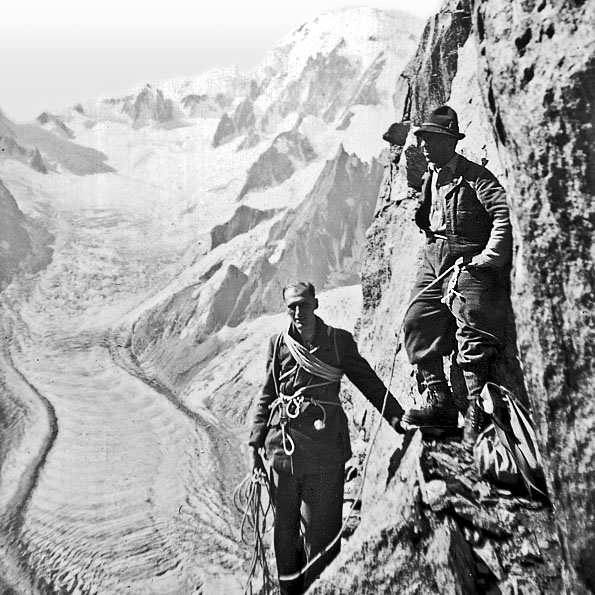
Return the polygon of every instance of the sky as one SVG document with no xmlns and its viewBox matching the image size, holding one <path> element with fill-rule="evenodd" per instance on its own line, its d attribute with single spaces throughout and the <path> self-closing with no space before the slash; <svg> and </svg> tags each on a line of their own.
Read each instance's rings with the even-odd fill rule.
<svg viewBox="0 0 595 595">
<path fill-rule="evenodd" d="M 118 95 L 139 84 L 181 77 L 191 77 L 214 68 L 236 67 L 246 72 L 257 66 L 281 39 L 303 23 L 321 13 L 347 6 L 367 5 L 383 9 L 403 10 L 424 19 L 436 12 L 443 0 L 373 0 L 353 4 L 345 0 L 299 0 L 295 3 L 276 0 L 64 0 L 18 0 L 5 7 L 0 22 L 0 109 L 15 122 L 33 121 L 42 111 L 58 111 L 83 101 L 107 95 Z"/>
</svg>

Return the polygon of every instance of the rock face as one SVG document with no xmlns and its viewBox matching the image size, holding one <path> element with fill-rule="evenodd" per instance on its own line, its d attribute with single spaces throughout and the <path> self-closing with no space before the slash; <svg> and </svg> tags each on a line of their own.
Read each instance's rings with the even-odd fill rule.
<svg viewBox="0 0 595 595">
<path fill-rule="evenodd" d="M 246 284 L 247 278 L 237 267 L 230 265 L 216 271 L 208 281 L 200 285 L 188 287 L 174 295 L 164 303 L 148 312 L 135 323 L 132 338 L 132 350 L 136 357 L 151 361 L 159 381 L 170 387 L 181 388 L 186 378 L 191 378 L 204 356 L 203 351 L 200 346 L 209 336 L 224 326 L 232 312 L 241 289 Z"/>
<path fill-rule="evenodd" d="M 155 123 L 167 126 L 172 126 L 183 125 L 184 114 L 174 102 L 171 98 L 165 98 L 162 89 L 154 89 L 151 85 L 147 84 L 143 90 L 137 95 L 133 102 L 126 103 L 121 110 L 133 120 L 134 127 L 138 128 Z"/>
<path fill-rule="evenodd" d="M 275 138 L 270 146 L 248 170 L 247 179 L 238 196 L 239 201 L 251 191 L 278 185 L 290 178 L 297 169 L 307 164 L 316 158 L 316 154 L 308 138 L 297 130 L 282 133 Z"/>
<path fill-rule="evenodd" d="M 106 164 L 106 155 L 97 150 L 82 146 L 70 141 L 63 132 L 51 131 L 37 125 L 27 124 L 14 124 L 0 112 L 0 158 L 9 159 L 24 162 L 34 170 L 43 173 L 63 168 L 78 175 L 112 172 L 116 171 Z M 43 118 L 47 123 L 52 120 Z"/>
<path fill-rule="evenodd" d="M 519 232 L 515 302 L 519 322 L 519 335 L 527 381 L 547 461 L 551 487 L 558 509 L 558 521 L 565 553 L 567 584 L 578 593 L 588 589 L 595 593 L 595 509 L 595 404 L 591 396 L 595 388 L 595 322 L 594 295 L 595 275 L 593 233 L 595 213 L 595 135 L 593 124 L 595 105 L 595 3 L 551 0 L 531 6 L 519 1 L 478 3 L 472 15 L 481 59 L 482 90 L 511 190 L 510 197 Z"/>
<path fill-rule="evenodd" d="M 321 116 L 327 123 L 333 121 L 341 108 L 348 104 L 353 91 L 353 86 L 357 81 L 358 67 L 342 53 L 345 43 L 342 39 L 327 55 L 320 53 L 310 58 L 306 64 L 299 79 L 295 79 L 284 91 L 270 107 L 268 111 L 268 122 L 272 121 L 277 118 L 283 118 L 291 111 L 295 111 L 301 103 L 301 111 L 306 115 L 314 115 Z"/>
<path fill-rule="evenodd" d="M 47 112 L 43 112 L 40 116 L 37 117 L 37 121 L 45 128 L 56 134 L 68 139 L 73 139 L 75 135 L 73 131 L 59 118 Z"/>
<path fill-rule="evenodd" d="M 556 537 L 552 533 L 553 512 L 547 505 L 496 487 L 478 478 L 472 462 L 459 443 L 424 443 L 418 432 L 406 437 L 404 444 L 393 453 L 388 473 L 379 479 L 387 484 L 384 495 L 363 511 L 359 528 L 346 544 L 341 555 L 309 592 L 316 594 L 357 593 L 368 594 L 405 592 L 414 594 L 445 593 L 472 595 L 483 593 L 561 593 L 563 587 L 559 564 L 560 548 Z"/>
<path fill-rule="evenodd" d="M 211 250 L 220 245 L 229 241 L 238 235 L 249 231 L 261 222 L 274 216 L 277 211 L 275 209 L 263 210 L 251 208 L 246 205 L 240 205 L 236 210 L 232 218 L 224 224 L 215 226 L 211 231 Z"/>
<path fill-rule="evenodd" d="M 0 179 L 0 290 L 5 288 L 17 272 L 26 270 L 31 271 L 37 271 L 46 264 L 51 257 L 51 250 L 47 247 L 52 238 L 48 233 L 40 229 L 25 217 L 19 208 L 13 196 Z"/>
<path fill-rule="evenodd" d="M 440 13 L 428 23 L 418 53 L 397 84 L 397 106 L 403 118 L 418 126 L 430 110 L 446 102 L 459 112 L 461 128 L 468 136 L 461 144 L 461 151 L 477 161 L 484 159 L 508 190 L 515 237 L 515 252 L 509 344 L 502 372 L 521 394 L 526 389 L 536 423 L 555 514 L 547 522 L 543 539 L 551 545 L 559 535 L 561 552 L 549 560 L 552 549 L 537 537 L 536 563 L 550 579 L 512 586 L 513 568 L 503 566 L 504 573 L 488 590 L 474 590 L 459 577 L 452 584 L 452 592 L 529 592 L 582 594 L 595 591 L 595 577 L 592 561 L 595 550 L 595 408 L 592 397 L 595 381 L 593 358 L 594 332 L 593 290 L 595 279 L 593 236 L 595 177 L 593 171 L 594 55 L 595 3 L 546 0 L 536 4 L 517 1 L 446 2 Z M 403 156 L 400 187 L 395 190 L 393 203 L 378 216 L 368 234 L 368 256 L 363 270 L 364 311 L 360 341 L 386 373 L 395 347 L 394 333 L 400 322 L 414 275 L 413 259 L 423 241 L 412 222 L 417 194 Z M 380 552 L 385 558 L 405 549 L 404 557 L 424 543 L 420 551 L 429 560 L 435 547 L 418 535 L 403 546 L 404 533 L 388 527 Z M 435 538 L 446 530 L 452 559 L 445 570 L 452 578 L 460 561 L 468 560 L 472 540 L 463 532 L 467 546 L 452 535 L 452 527 L 430 523 Z M 406 404 L 415 391 L 402 353 L 393 378 L 393 391 Z M 437 581 L 414 592 L 435 593 L 450 592 Z M 514 366 L 517 336 L 524 375 Z M 423 536 L 425 520 L 412 516 L 408 531 L 419 525 Z M 365 558 L 358 570 L 360 577 L 374 572 Z M 354 578 L 346 592 L 383 592 L 361 589 Z"/>
<path fill-rule="evenodd" d="M 22 162 L 28 165 L 33 169 L 41 173 L 47 173 L 47 168 L 42 156 L 37 148 L 26 147 L 17 141 L 18 135 L 15 125 L 7 119 L 0 110 L 0 158 L 5 159 L 10 159 Z"/>
<path fill-rule="evenodd" d="M 271 230 L 269 245 L 282 250 L 279 260 L 280 269 L 293 272 L 295 278 L 308 278 L 321 288 L 327 285 L 350 284 L 359 280 L 357 271 L 351 266 L 360 260 L 365 238 L 364 234 L 372 219 L 374 208 L 374 194 L 379 187 L 382 175 L 382 168 L 376 159 L 369 166 L 354 155 L 348 154 L 341 145 L 334 159 L 328 161 L 304 203 L 295 211 L 290 212 L 280 223 Z M 343 278 L 341 283 L 338 279 L 330 280 L 329 275 Z"/>
<path fill-rule="evenodd" d="M 252 101 L 250 98 L 245 98 L 238 106 L 231 117 L 226 113 L 223 114 L 215 133 L 212 144 L 215 148 L 230 141 L 251 129 L 255 125 L 256 118 Z"/>
<path fill-rule="evenodd" d="M 0 139 L 0 154 L 3 159 L 11 159 L 22 162 L 28 165 L 33 169 L 41 173 L 47 173 L 47 168 L 38 149 L 28 149 L 22 146 L 11 136 L 2 136 Z"/>
<path fill-rule="evenodd" d="M 25 227 L 25 217 L 19 209 L 15 199 L 0 180 L 0 210 L 2 214 L 0 221 L 0 272 L 1 276 L 0 283 L 3 288 L 8 283 L 19 266 L 31 252 L 31 241 Z"/>
<path fill-rule="evenodd" d="M 267 312 L 274 312 L 282 308 L 280 289 L 295 279 L 310 279 L 320 291 L 324 288 L 359 282 L 359 263 L 362 257 L 365 239 L 364 234 L 372 219 L 374 207 L 382 175 L 382 168 L 376 160 L 370 165 L 363 162 L 340 147 L 334 159 L 328 161 L 311 191 L 297 210 L 288 212 L 283 219 L 272 227 L 267 241 L 265 254 L 255 264 L 249 274 L 250 279 L 239 296 L 230 324 L 237 324 L 247 317 L 251 318 Z"/>
<path fill-rule="evenodd" d="M 229 99 L 222 94 L 217 97 L 213 98 L 204 92 L 203 94 L 189 94 L 182 98 L 181 104 L 186 111 L 188 117 L 195 118 L 211 118 L 220 117 L 222 110 L 229 106 Z"/>
</svg>

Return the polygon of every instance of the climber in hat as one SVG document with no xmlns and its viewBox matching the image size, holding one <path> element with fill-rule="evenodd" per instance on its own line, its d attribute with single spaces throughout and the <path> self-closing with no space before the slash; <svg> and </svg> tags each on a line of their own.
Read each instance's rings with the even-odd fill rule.
<svg viewBox="0 0 595 595">
<path fill-rule="evenodd" d="M 407 137 L 410 126 L 404 122 L 398 122 L 390 125 L 387 131 L 382 136 L 383 140 L 389 143 L 388 163 L 386 164 L 383 178 L 379 194 L 377 216 L 382 212 L 390 205 L 392 189 L 395 186 L 398 169 L 398 165 Z"/>
<path fill-rule="evenodd" d="M 347 419 L 339 398 L 340 380 L 344 373 L 384 417 L 397 432 L 402 432 L 400 421 L 403 409 L 359 352 L 351 332 L 326 325 L 315 313 L 319 303 L 312 283 L 299 281 L 284 288 L 282 294 L 289 320 L 287 331 L 272 336 L 269 344 L 266 381 L 256 409 L 249 440 L 253 467 L 256 471 L 263 469 L 262 452 L 270 465 L 273 487 L 272 491 L 275 508 L 274 531 L 274 547 L 282 595 L 302 594 L 316 577 L 337 554 L 340 547 L 345 463 L 352 456 Z"/>
<path fill-rule="evenodd" d="M 404 320 L 404 343 L 410 362 L 417 367 L 418 384 L 423 392 L 425 407 L 405 412 L 402 423 L 417 427 L 457 428 L 458 422 L 458 409 L 445 375 L 442 358 L 456 352 L 456 362 L 462 371 L 467 391 L 468 404 L 464 427 L 464 441 L 469 444 L 473 443 L 483 424 L 482 413 L 477 402 L 481 391 L 491 374 L 491 364 L 503 347 L 506 311 L 509 298 L 509 277 L 512 248 L 512 233 L 505 191 L 491 172 L 456 152 L 456 145 L 465 135 L 459 131 L 457 113 L 447 105 L 434 110 L 414 133 L 428 163 L 428 170 L 424 177 L 420 204 L 415 217 L 416 224 L 427 234 L 423 255 L 412 295 L 417 297 L 409 307 Z M 453 270 L 440 279 L 454 265 Z"/>
</svg>

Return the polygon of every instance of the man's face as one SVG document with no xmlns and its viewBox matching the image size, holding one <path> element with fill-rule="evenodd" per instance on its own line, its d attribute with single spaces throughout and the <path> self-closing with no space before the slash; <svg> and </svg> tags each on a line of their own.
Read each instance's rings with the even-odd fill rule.
<svg viewBox="0 0 595 595">
<path fill-rule="evenodd" d="M 389 147 L 389 160 L 392 162 L 397 162 L 399 159 L 402 151 L 402 147 L 400 145 L 394 144 L 390 144 Z"/>
<path fill-rule="evenodd" d="M 438 167 L 441 167 L 450 161 L 454 155 L 457 139 L 445 134 L 424 132 L 417 135 L 418 143 L 428 161 Z"/>
<path fill-rule="evenodd" d="M 296 297 L 288 296 L 284 299 L 288 314 L 292 322 L 300 333 L 313 330 L 315 326 L 315 316 L 314 312 L 317 307 L 317 301 L 309 296 L 302 296 Z"/>
</svg>

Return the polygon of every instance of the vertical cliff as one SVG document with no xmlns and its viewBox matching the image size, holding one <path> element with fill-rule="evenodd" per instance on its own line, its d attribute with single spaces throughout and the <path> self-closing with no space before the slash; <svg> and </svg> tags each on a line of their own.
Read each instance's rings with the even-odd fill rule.
<svg viewBox="0 0 595 595">
<path fill-rule="evenodd" d="M 413 593 L 595 593 L 595 483 L 594 326 L 593 291 L 595 283 L 593 239 L 595 179 L 594 160 L 595 36 L 595 5 L 594 1 L 546 0 L 534 3 L 517 0 L 448 0 L 426 26 L 418 51 L 398 81 L 395 90 L 396 119 L 419 125 L 429 111 L 446 102 L 457 110 L 465 139 L 457 148 L 468 157 L 486 163 L 507 189 L 513 222 L 515 246 L 507 350 L 499 369 L 500 378 L 529 401 L 536 423 L 553 507 L 515 500 L 508 529 L 501 509 L 507 497 L 475 479 L 463 452 L 449 446 L 411 442 L 395 451 L 396 437 L 381 432 L 370 469 L 362 523 L 337 563 L 317 586 L 315 592 L 390 592 L 397 585 Z M 396 334 L 409 297 L 422 239 L 412 220 L 419 191 L 419 175 L 410 175 L 420 160 L 411 138 L 401 158 L 398 184 L 388 205 L 380 205 L 368 233 L 368 252 L 362 275 L 364 304 L 359 343 L 404 405 L 413 402 L 416 391 L 404 353 L 398 353 L 393 374 L 390 369 L 397 346 Z M 463 515 L 456 499 L 465 493 L 475 504 Z M 395 476 L 384 468 L 392 451 Z M 513 533 L 528 539 L 515 545 Z M 495 523 L 487 527 L 484 514 Z M 466 488 L 453 487 L 461 480 Z"/>
<path fill-rule="evenodd" d="M 595 275 L 593 232 L 595 221 L 595 35 L 595 2 L 578 0 L 543 0 L 537 3 L 493 1 L 476 3 L 472 12 L 479 51 L 482 94 L 506 172 L 512 210 L 519 227 L 517 273 L 514 297 L 526 378 L 544 450 L 565 556 L 565 568 L 576 593 L 585 588 L 595 593 L 595 403 L 592 397 L 595 387 L 594 345 L 595 341 L 594 291 Z"/>
</svg>

